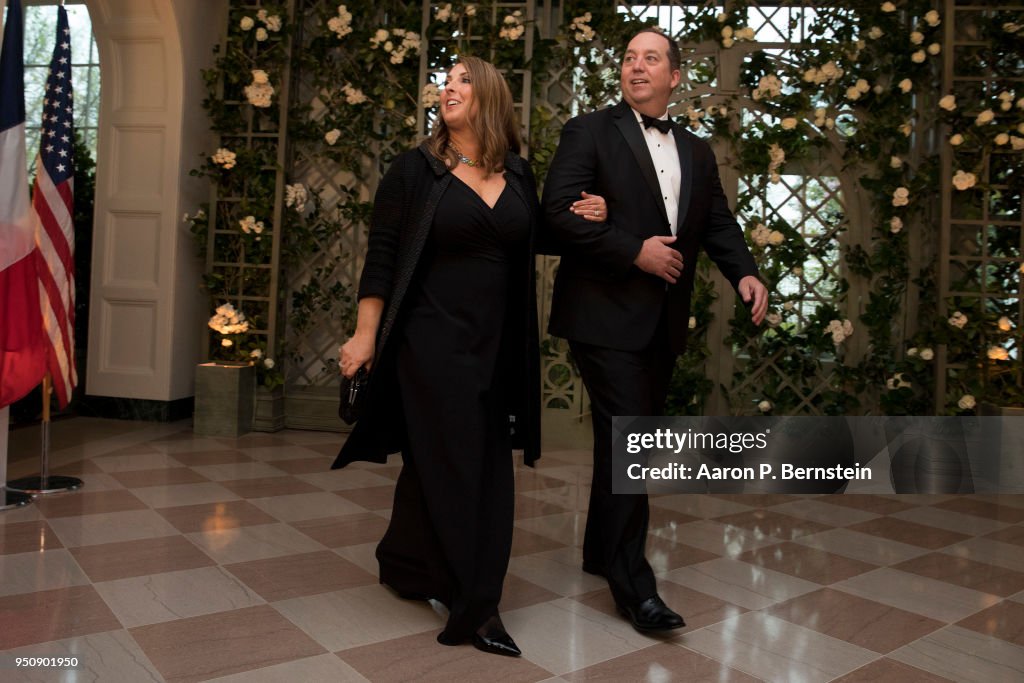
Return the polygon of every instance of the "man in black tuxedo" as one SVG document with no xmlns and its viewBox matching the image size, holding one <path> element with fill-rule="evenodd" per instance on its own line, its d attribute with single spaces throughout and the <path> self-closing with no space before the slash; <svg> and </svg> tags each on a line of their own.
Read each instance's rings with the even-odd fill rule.
<svg viewBox="0 0 1024 683">
<path fill-rule="evenodd" d="M 755 324 L 761 324 L 769 297 L 722 189 L 714 156 L 708 144 L 667 118 L 670 96 L 680 81 L 680 51 L 675 42 L 656 29 L 644 29 L 631 39 L 621 64 L 622 103 L 572 119 L 565 126 L 544 186 L 543 202 L 548 228 L 563 255 L 554 286 L 549 333 L 567 339 L 591 399 L 594 440 L 594 471 L 583 553 L 583 570 L 606 577 L 619 610 L 638 630 L 655 631 L 682 627 L 684 619 L 667 607 L 658 594 L 654 574 L 644 555 L 649 516 L 647 495 L 612 495 L 612 416 L 661 415 L 676 358 L 685 348 L 698 248 L 703 247 L 750 308 Z M 605 197 L 609 214 L 605 222 L 587 222 L 572 212 L 570 206 L 585 190 Z"/>
</svg>

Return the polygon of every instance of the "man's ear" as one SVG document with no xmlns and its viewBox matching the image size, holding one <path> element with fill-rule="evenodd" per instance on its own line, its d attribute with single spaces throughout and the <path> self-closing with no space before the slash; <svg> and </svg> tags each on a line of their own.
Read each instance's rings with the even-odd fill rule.
<svg viewBox="0 0 1024 683">
<path fill-rule="evenodd" d="M 673 90 L 680 84 L 681 80 L 681 71 L 678 69 L 672 71 L 671 80 L 671 86 Z"/>
</svg>

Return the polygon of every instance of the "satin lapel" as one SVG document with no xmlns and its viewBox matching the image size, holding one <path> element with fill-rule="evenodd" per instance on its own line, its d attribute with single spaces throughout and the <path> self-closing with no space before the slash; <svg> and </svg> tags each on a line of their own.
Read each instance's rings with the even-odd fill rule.
<svg viewBox="0 0 1024 683">
<path fill-rule="evenodd" d="M 678 125 L 674 126 L 673 135 L 675 139 L 679 157 L 680 169 L 680 177 L 679 200 L 676 225 L 677 225 L 677 234 L 681 232 L 685 222 L 691 197 L 693 181 L 693 173 L 692 144 L 682 127 Z"/>
<path fill-rule="evenodd" d="M 632 110 L 628 105 L 620 105 L 623 109 L 615 113 L 615 122 L 630 148 L 656 201 L 658 207 L 667 225 L 668 219 L 654 165 L 646 142 L 640 129 L 640 125 L 636 120 Z"/>
</svg>

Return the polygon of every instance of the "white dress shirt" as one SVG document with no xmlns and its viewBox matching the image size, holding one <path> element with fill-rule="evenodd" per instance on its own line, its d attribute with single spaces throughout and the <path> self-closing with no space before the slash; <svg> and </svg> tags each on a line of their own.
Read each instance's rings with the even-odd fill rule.
<svg viewBox="0 0 1024 683">
<path fill-rule="evenodd" d="M 673 132 L 663 133 L 654 127 L 644 128 L 640 113 L 633 109 L 634 114 L 643 134 L 652 159 L 657 176 L 670 225 L 672 236 L 677 233 L 677 223 L 681 174 L 678 152 Z M 668 120 L 667 110 L 659 119 Z"/>
</svg>

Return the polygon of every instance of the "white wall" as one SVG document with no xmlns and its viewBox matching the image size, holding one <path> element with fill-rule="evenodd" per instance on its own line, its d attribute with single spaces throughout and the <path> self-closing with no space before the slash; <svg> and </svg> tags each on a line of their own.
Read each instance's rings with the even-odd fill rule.
<svg viewBox="0 0 1024 683">
<path fill-rule="evenodd" d="M 194 256 L 190 234 L 180 218 L 210 196 L 207 183 L 188 176 L 189 169 L 197 165 L 199 151 L 211 151 L 213 141 L 201 104 L 204 94 L 199 69 L 213 64 L 212 46 L 221 41 L 227 8 L 227 0 L 87 0 L 101 59 L 101 83 L 87 383 L 87 394 L 168 401 L 193 395 L 194 366 L 201 358 L 200 330 L 209 313 L 199 289 L 201 264 Z"/>
</svg>

